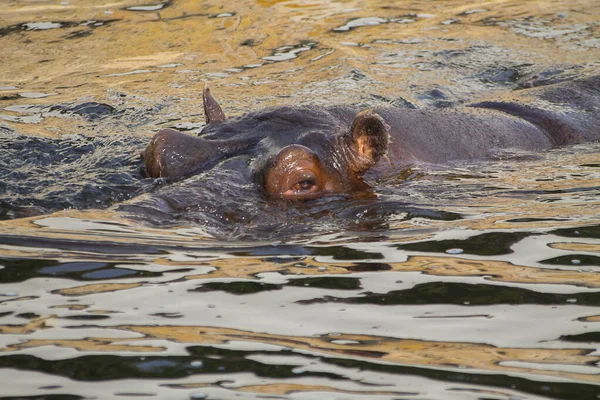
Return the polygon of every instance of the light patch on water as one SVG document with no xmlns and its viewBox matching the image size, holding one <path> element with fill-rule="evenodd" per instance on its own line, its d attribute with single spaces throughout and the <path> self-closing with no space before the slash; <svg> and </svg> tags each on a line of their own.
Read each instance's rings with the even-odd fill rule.
<svg viewBox="0 0 600 400">
<path fill-rule="evenodd" d="M 24 104 L 20 104 L 16 105 L 13 105 L 5 107 L 4 110 L 8 111 L 13 112 L 24 114 L 38 113 L 44 110 L 46 107 L 42 105 Z"/>
<path fill-rule="evenodd" d="M 333 31 L 338 32 L 346 32 L 356 28 L 368 26 L 375 26 L 388 23 L 407 24 L 411 23 L 416 22 L 415 18 L 428 19 L 436 17 L 432 14 L 423 13 L 421 14 L 410 14 L 406 16 L 395 18 L 390 19 L 378 17 L 371 17 L 359 18 L 348 21 L 345 25 L 334 28 L 333 27 Z"/>
<path fill-rule="evenodd" d="M 116 73 L 103 75 L 103 76 L 110 77 L 114 77 L 131 75 L 140 74 L 151 73 L 162 72 L 158 70 L 153 70 L 145 69 L 143 70 L 136 70 L 128 72 L 120 73 Z"/>
<path fill-rule="evenodd" d="M 298 57 L 298 54 L 307 51 L 311 50 L 315 43 L 310 43 L 306 45 L 301 47 L 288 46 L 282 47 L 276 50 L 276 51 L 273 55 L 269 56 L 262 57 L 262 59 L 269 61 L 274 61 L 274 62 L 290 60 Z"/>
<path fill-rule="evenodd" d="M 587 39 L 582 41 L 579 45 L 584 47 L 597 48 L 597 49 L 600 48 L 600 38 L 593 38 L 591 39 Z"/>
<path fill-rule="evenodd" d="M 229 76 L 230 74 L 223 72 L 208 72 L 210 73 L 206 73 L 205 76 L 213 78 L 225 78 Z"/>
<path fill-rule="evenodd" d="M 163 4 L 148 5 L 144 5 L 127 7 L 126 10 L 133 11 L 156 11 L 160 10 L 165 7 L 166 3 L 161 3 Z"/>
<path fill-rule="evenodd" d="M 69 231 L 96 231 L 119 232 L 133 233 L 135 230 L 126 228 L 104 221 L 85 220 L 68 217 L 49 217 L 47 218 L 43 218 L 32 221 L 36 225 L 52 229 L 61 229 Z"/>
<path fill-rule="evenodd" d="M 334 53 L 334 51 L 336 50 L 332 49 L 322 54 L 311 59 L 311 61 L 317 61 L 329 55 Z"/>
<path fill-rule="evenodd" d="M 463 15 L 469 15 L 473 14 L 480 13 L 488 12 L 490 10 L 482 8 L 478 8 L 476 9 L 471 9 L 464 12 L 463 11 Z"/>
<path fill-rule="evenodd" d="M 40 123 L 43 119 L 44 118 L 38 115 L 24 116 L 13 116 L 5 114 L 0 114 L 0 119 L 7 121 L 15 122 L 19 123 L 28 124 L 36 124 Z"/>
<path fill-rule="evenodd" d="M 52 93 L 34 92 L 22 92 L 24 93 L 19 93 L 19 96 L 25 98 L 33 98 L 31 99 L 43 98 L 51 96 L 57 95 L 57 93 Z"/>
<path fill-rule="evenodd" d="M 457 18 L 452 18 L 454 19 L 448 19 L 441 22 L 439 22 L 443 25 L 449 25 L 457 23 L 461 20 Z"/>
<path fill-rule="evenodd" d="M 349 21 L 345 25 L 334 28 L 333 30 L 337 32 L 349 31 L 350 30 L 358 27 L 369 26 L 374 26 L 382 24 L 389 22 L 389 20 L 384 18 L 376 17 L 366 17 L 364 18 L 359 18 Z"/>
<path fill-rule="evenodd" d="M 174 68 L 184 65 L 180 63 L 170 63 L 172 64 L 168 64 L 160 65 L 156 66 L 156 68 Z"/>
<path fill-rule="evenodd" d="M 56 29 L 62 27 L 62 23 L 50 22 L 29 22 L 31 23 L 27 23 L 23 24 L 23 28 L 24 27 L 28 30 L 43 30 Z"/>
<path fill-rule="evenodd" d="M 594 366 L 576 365 L 548 363 L 535 363 L 531 362 L 509 361 L 504 361 L 499 363 L 499 365 L 530 370 L 538 370 L 555 371 L 588 375 L 600 375 L 600 368 Z"/>
</svg>

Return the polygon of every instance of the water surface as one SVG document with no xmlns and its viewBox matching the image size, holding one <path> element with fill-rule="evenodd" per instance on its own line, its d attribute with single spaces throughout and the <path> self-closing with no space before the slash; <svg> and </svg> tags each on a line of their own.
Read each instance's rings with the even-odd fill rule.
<svg viewBox="0 0 600 400">
<path fill-rule="evenodd" d="M 175 183 L 141 178 L 139 153 L 155 131 L 169 126 L 195 134 L 204 126 L 200 92 L 207 81 L 229 116 L 268 106 L 304 104 L 439 108 L 508 95 L 513 91 L 600 73 L 599 3 L 592 1 L 387 1 L 247 1 L 231 3 L 179 0 L 166 2 L 81 0 L 68 2 L 24 1 L 7 2 L 0 12 L 0 155 L 0 373 L 1 399 L 165 398 L 254 399 L 596 399 L 600 393 L 598 343 L 600 339 L 600 143 L 589 143 L 533 154 L 507 150 L 490 161 L 419 166 L 369 179 L 374 188 L 370 196 L 329 198 L 293 206 L 276 205 L 263 199 L 239 167 L 250 161 L 243 157 L 225 159 L 215 170 Z"/>
</svg>

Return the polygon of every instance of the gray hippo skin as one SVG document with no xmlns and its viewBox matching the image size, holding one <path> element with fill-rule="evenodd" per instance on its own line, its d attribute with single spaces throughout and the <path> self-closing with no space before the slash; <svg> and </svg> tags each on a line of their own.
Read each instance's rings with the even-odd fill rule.
<svg viewBox="0 0 600 400">
<path fill-rule="evenodd" d="M 419 110 L 400 108 L 379 108 L 363 110 L 347 106 L 319 107 L 308 106 L 271 108 L 227 119 L 207 88 L 203 97 L 207 124 L 198 137 L 171 130 L 162 130 L 155 135 L 143 154 L 146 174 L 150 177 L 180 178 L 211 168 L 221 159 L 238 154 L 250 154 L 253 160 L 249 167 L 257 187 L 271 198 L 294 200 L 314 199 L 330 193 L 349 193 L 368 189 L 362 177 L 367 170 L 386 170 L 403 167 L 420 162 L 439 163 L 463 159 L 468 160 L 489 158 L 501 149 L 518 149 L 536 151 L 566 144 L 600 139 L 600 76 L 560 84 L 516 91 L 507 100 L 479 102 L 451 109 Z"/>
</svg>

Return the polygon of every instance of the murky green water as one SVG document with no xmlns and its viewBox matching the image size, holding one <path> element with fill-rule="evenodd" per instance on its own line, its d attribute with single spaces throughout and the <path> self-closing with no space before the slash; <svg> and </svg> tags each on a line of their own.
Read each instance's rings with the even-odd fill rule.
<svg viewBox="0 0 600 400">
<path fill-rule="evenodd" d="M 390 1 L 386 2 L 248 1 L 234 3 L 176 0 L 169 2 L 71 0 L 67 2 L 5 1 L 0 8 L 0 174 L 0 399 L 158 398 L 163 399 L 597 399 L 600 394 L 598 343 L 600 339 L 600 143 L 589 143 L 533 154 L 506 151 L 491 161 L 422 166 L 370 178 L 374 197 L 330 198 L 285 208 L 264 200 L 237 166 L 249 162 L 242 157 L 223 160 L 214 171 L 172 184 L 141 178 L 138 154 L 156 130 L 171 127 L 195 133 L 203 126 L 201 91 L 207 81 L 229 116 L 268 106 L 299 104 L 349 104 L 433 108 L 510 95 L 511 91 L 600 73 L 600 4 L 594 1 Z"/>
</svg>

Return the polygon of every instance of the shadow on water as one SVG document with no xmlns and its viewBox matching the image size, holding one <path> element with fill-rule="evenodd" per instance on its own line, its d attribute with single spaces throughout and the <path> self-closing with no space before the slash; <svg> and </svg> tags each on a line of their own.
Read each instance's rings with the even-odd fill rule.
<svg viewBox="0 0 600 400">
<path fill-rule="evenodd" d="M 328 303 L 329 302 L 355 304 L 393 305 L 408 304 L 452 304 L 470 306 L 474 306 L 498 304 L 509 304 L 513 305 L 526 304 L 559 304 L 576 303 L 580 305 L 596 307 L 600 306 L 600 293 L 588 293 L 554 294 L 539 292 L 527 289 L 479 284 L 475 285 L 462 283 L 436 282 L 434 283 L 420 284 L 411 289 L 399 291 L 391 291 L 385 294 L 381 294 L 365 292 L 359 297 L 351 297 L 337 298 L 329 296 L 322 298 L 301 301 L 301 304 Z"/>
<path fill-rule="evenodd" d="M 139 194 L 153 183 L 141 179 L 139 172 L 141 162 L 136 155 L 138 149 L 144 145 L 145 140 L 141 138 L 128 138 L 116 136 L 100 137 L 89 137 L 81 135 L 74 135 L 58 138 L 37 137 L 20 135 L 9 130 L 0 128 L 0 173 L 5 178 L 0 183 L 0 189 L 4 194 L 0 203 L 0 219 L 10 219 L 49 213 L 57 210 L 70 209 L 105 208 L 117 202 L 126 200 Z"/>
<path fill-rule="evenodd" d="M 143 271 L 136 269 L 128 269 L 126 263 L 81 262 L 61 262 L 53 260 L 9 259 L 4 259 L 0 258 L 0 262 L 4 267 L 0 272 L 0 282 L 7 283 L 11 283 L 22 282 L 35 277 L 49 277 L 64 278 L 76 280 L 95 280 L 116 279 L 128 277 L 131 278 L 153 277 L 162 276 L 162 273 L 156 272 Z M 140 266 L 144 264 L 129 264 L 133 266 Z"/>
<path fill-rule="evenodd" d="M 304 370 L 300 370 L 294 365 L 274 365 L 253 360 L 252 357 L 275 355 L 283 357 L 294 357 L 294 352 L 283 350 L 272 352 L 246 351 L 234 351 L 201 346 L 190 346 L 185 349 L 189 355 L 183 356 L 154 357 L 94 355 L 76 357 L 65 360 L 48 361 L 29 355 L 16 355 L 0 356 L 0 367 L 38 371 L 66 377 L 79 381 L 98 381 L 116 379 L 142 379 L 159 378 L 165 380 L 195 376 L 214 375 L 226 377 L 231 374 L 247 372 L 263 378 L 279 379 L 292 378 L 326 378 L 333 381 L 344 381 L 349 378 L 335 373 Z M 551 398 L 568 400 L 591 399 L 595 397 L 597 392 L 597 385 L 546 381 L 538 381 L 504 375 L 446 371 L 424 368 L 389 365 L 383 365 L 371 362 L 331 357 L 303 355 L 325 366 L 339 367 L 340 372 L 356 370 L 367 372 L 379 372 L 398 377 L 421 377 L 433 380 L 464 385 L 483 385 L 495 388 L 508 388 L 525 393 L 546 396 L 551 393 Z M 185 388 L 185 385 L 169 384 L 164 385 L 174 388 Z M 396 395 L 419 395 L 411 392 L 400 393 Z M 80 398 L 75 396 L 63 398 Z M 136 393 L 135 388 L 131 393 Z"/>
</svg>

